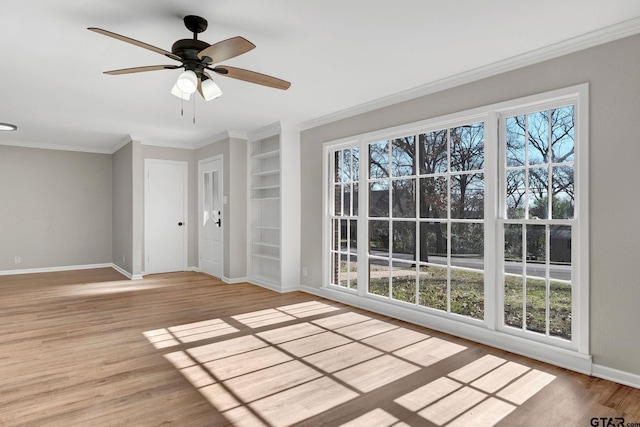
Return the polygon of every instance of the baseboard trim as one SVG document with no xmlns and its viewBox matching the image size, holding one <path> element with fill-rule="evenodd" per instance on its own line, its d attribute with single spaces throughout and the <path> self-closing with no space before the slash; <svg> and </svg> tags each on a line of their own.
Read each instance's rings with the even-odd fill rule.
<svg viewBox="0 0 640 427">
<path fill-rule="evenodd" d="M 534 342 L 507 334 L 460 322 L 389 304 L 331 289 L 300 286 L 300 291 L 401 320 L 482 344 L 521 355 L 527 357 L 584 374 L 591 375 L 592 369 L 592 361 L 591 356 L 574 351 L 559 348 L 542 343 Z"/>
<path fill-rule="evenodd" d="M 42 273 L 59 272 L 63 271 L 80 270 L 114 267 L 114 264 L 110 263 L 103 263 L 101 264 L 75 265 L 71 266 L 48 267 L 40 268 L 33 268 L 14 270 L 6 270 L 0 271 L 0 275 L 8 275 L 25 274 Z"/>
<path fill-rule="evenodd" d="M 640 389 L 640 375 L 634 374 L 600 365 L 596 364 L 593 364 L 592 371 L 592 376 L 603 379 L 616 382 L 621 384 Z"/>
<path fill-rule="evenodd" d="M 266 281 L 264 281 L 254 277 L 249 277 L 244 281 L 257 286 L 258 286 L 280 293 L 286 293 L 300 290 L 300 287 L 297 285 L 287 287 L 283 287 Z"/>
<path fill-rule="evenodd" d="M 140 280 L 144 279 L 142 274 L 136 275 L 134 275 L 115 264 L 111 264 L 111 267 L 131 280 Z"/>
<path fill-rule="evenodd" d="M 246 277 L 235 278 L 221 277 L 221 280 L 226 283 L 229 284 L 233 284 L 246 283 L 248 280 L 248 278 Z"/>
</svg>

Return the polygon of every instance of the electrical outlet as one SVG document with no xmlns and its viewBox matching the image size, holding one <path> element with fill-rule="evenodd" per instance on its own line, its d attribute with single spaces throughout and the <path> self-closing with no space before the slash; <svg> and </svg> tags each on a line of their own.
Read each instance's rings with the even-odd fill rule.
<svg viewBox="0 0 640 427">
<path fill-rule="evenodd" d="M 302 275 L 305 277 L 309 276 L 308 275 L 308 271 L 306 266 L 302 268 Z"/>
<path fill-rule="evenodd" d="M 21 262 L 21 257 L 19 256 L 15 256 L 14 261 L 15 264 L 20 264 Z"/>
</svg>

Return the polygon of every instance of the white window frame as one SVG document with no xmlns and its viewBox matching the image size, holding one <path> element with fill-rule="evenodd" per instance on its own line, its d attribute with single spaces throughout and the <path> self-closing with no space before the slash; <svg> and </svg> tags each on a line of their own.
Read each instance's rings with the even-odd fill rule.
<svg viewBox="0 0 640 427">
<path fill-rule="evenodd" d="M 329 163 L 323 169 L 323 182 L 325 183 L 323 203 L 325 215 L 325 221 L 323 221 L 323 232 L 324 246 L 328 252 L 326 259 L 323 263 L 329 265 L 323 271 L 323 283 L 327 283 L 328 285 L 347 292 L 357 293 L 360 286 L 356 288 L 351 287 L 347 288 L 335 284 L 331 284 L 331 278 L 328 272 L 331 265 L 331 256 L 332 252 L 331 243 L 331 220 L 336 217 L 333 203 L 335 198 L 329 196 L 336 183 L 333 179 L 335 175 L 335 163 L 332 157 L 324 160 Z M 331 146 L 331 148 L 325 151 L 325 157 L 329 156 L 336 152 L 351 148 L 358 147 L 358 145 L 351 142 L 346 142 L 341 144 Z M 361 242 L 361 221 L 360 214 L 354 217 L 350 216 L 343 217 L 348 221 L 356 220 L 358 225 L 357 236 L 357 241 Z M 358 179 L 359 193 L 358 204 L 362 201 L 361 193 L 362 183 L 362 179 L 361 172 L 362 168 L 360 159 L 359 164 Z M 356 254 L 358 261 L 362 254 L 362 250 L 359 243 Z M 359 284 L 362 279 L 362 273 L 359 268 L 357 275 L 357 283 Z M 351 200 L 352 207 L 354 202 L 352 193 Z M 366 254 L 366 248 L 364 253 Z"/>
<path fill-rule="evenodd" d="M 499 258 L 497 271 L 500 278 L 497 291 L 498 302 L 497 311 L 500 315 L 497 324 L 498 330 L 528 339 L 575 351 L 584 354 L 589 354 L 589 234 L 588 229 L 589 217 L 588 167 L 589 163 L 588 114 L 588 83 L 521 99 L 509 106 L 505 103 L 495 110 L 498 116 L 500 130 L 506 118 L 570 105 L 574 105 L 574 131 L 575 149 L 573 165 L 576 200 L 574 211 L 574 218 L 570 221 L 574 232 L 572 238 L 572 258 L 574 267 L 572 271 L 572 337 L 570 341 L 533 332 L 523 331 L 504 325 L 502 313 L 504 312 L 504 289 L 502 285 L 503 257 Z M 499 134 L 500 160 L 499 168 L 500 174 L 500 195 L 505 194 L 506 178 L 506 158 L 504 154 L 506 147 L 506 136 L 504 131 Z M 502 254 L 504 248 L 503 227 L 505 223 L 506 201 L 499 199 L 499 214 L 497 218 L 497 239 Z"/>
<path fill-rule="evenodd" d="M 358 135 L 338 140 L 325 142 L 323 152 L 323 288 L 341 294 L 357 295 L 361 305 L 367 307 L 367 300 L 381 301 L 392 306 L 407 308 L 424 315 L 433 315 L 444 319 L 435 323 L 447 325 L 452 322 L 478 326 L 501 336 L 496 342 L 506 342 L 513 340 L 514 346 L 501 346 L 524 354 L 527 343 L 538 342 L 542 345 L 541 349 L 558 348 L 580 353 L 580 363 L 587 359 L 590 364 L 589 347 L 589 301 L 588 164 L 589 160 L 588 139 L 588 83 L 578 85 L 422 121 Z M 480 121 L 485 123 L 485 299 L 484 320 L 477 320 L 367 293 L 368 270 L 363 267 L 368 261 L 368 223 L 369 217 L 368 194 L 368 143 L 431 131 Z M 502 267 L 503 257 L 498 255 L 503 245 L 501 214 L 504 202 L 500 198 L 502 172 L 499 143 L 505 139 L 500 130 L 499 119 L 501 115 L 514 115 L 513 111 L 532 112 L 546 109 L 550 106 L 574 104 L 574 111 L 576 148 L 574 158 L 574 169 L 576 201 L 572 226 L 575 230 L 572 243 L 573 272 L 572 277 L 572 340 L 568 341 L 525 333 L 519 334 L 504 326 L 503 305 Z M 330 218 L 332 214 L 331 189 L 333 185 L 331 153 L 335 150 L 358 146 L 360 151 L 358 238 L 358 288 L 354 291 L 329 284 L 330 256 Z M 505 340 L 504 334 L 513 337 Z M 564 366 L 570 363 L 555 362 Z M 482 339 L 487 342 L 493 339 Z"/>
</svg>

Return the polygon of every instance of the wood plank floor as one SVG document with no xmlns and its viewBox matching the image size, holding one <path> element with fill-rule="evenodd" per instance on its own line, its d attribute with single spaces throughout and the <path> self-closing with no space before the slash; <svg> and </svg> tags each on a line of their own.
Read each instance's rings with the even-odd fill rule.
<svg viewBox="0 0 640 427">
<path fill-rule="evenodd" d="M 281 295 L 249 284 L 228 285 L 206 275 L 189 272 L 149 276 L 140 281 L 129 281 L 110 268 L 56 273 L 0 276 L 0 424 L 4 426 L 291 426 L 495 426 L 591 426 L 590 418 L 625 418 L 625 423 L 640 426 L 640 390 L 575 373 L 515 355 L 298 292 Z"/>
</svg>

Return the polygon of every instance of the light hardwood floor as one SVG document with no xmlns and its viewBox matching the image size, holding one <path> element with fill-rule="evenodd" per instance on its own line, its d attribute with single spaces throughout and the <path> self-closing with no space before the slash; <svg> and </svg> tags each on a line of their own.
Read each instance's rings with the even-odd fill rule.
<svg viewBox="0 0 640 427">
<path fill-rule="evenodd" d="M 640 424 L 640 390 L 575 373 L 495 349 L 298 292 L 281 295 L 249 284 L 227 285 L 209 276 L 190 272 L 156 275 L 131 282 L 110 268 L 56 273 L 0 276 L 0 424 L 8 426 L 194 426 L 431 426 L 492 426 L 591 426 L 591 418 L 624 418 L 626 423 Z"/>
</svg>

